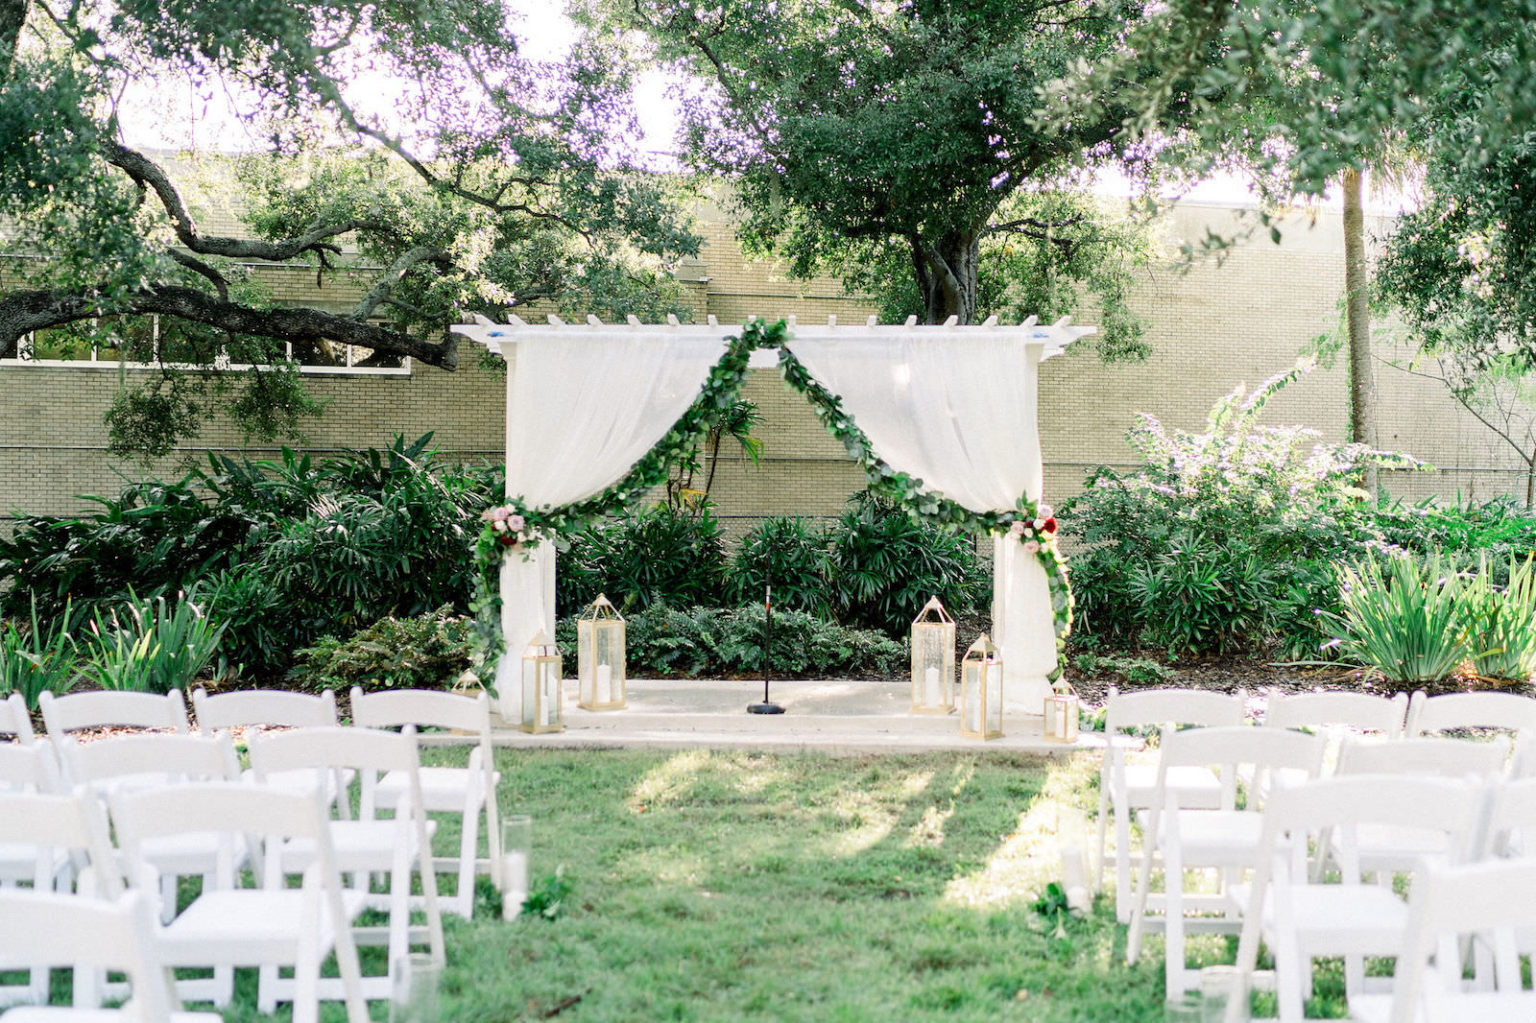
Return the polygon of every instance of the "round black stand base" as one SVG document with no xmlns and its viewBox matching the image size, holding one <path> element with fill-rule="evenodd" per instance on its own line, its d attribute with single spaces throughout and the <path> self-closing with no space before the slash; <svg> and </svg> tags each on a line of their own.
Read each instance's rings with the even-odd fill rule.
<svg viewBox="0 0 1536 1023">
<path fill-rule="evenodd" d="M 747 710 L 749 714 L 772 715 L 783 714 L 786 709 L 782 706 L 774 703 L 764 702 L 749 704 Z"/>
</svg>

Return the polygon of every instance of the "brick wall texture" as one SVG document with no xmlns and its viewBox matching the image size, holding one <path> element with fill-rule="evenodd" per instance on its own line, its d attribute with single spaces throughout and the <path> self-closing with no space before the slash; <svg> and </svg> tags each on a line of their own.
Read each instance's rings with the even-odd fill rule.
<svg viewBox="0 0 1536 1023">
<path fill-rule="evenodd" d="M 1240 244 L 1219 264 L 1211 260 L 1182 273 L 1169 264 L 1148 270 L 1135 298 L 1155 354 L 1143 363 L 1104 366 L 1087 345 L 1044 364 L 1039 392 L 1047 500 L 1058 500 L 1077 489 L 1089 465 L 1127 463 L 1133 455 L 1123 439 L 1136 411 L 1150 412 L 1170 426 L 1200 429 L 1210 405 L 1241 382 L 1252 386 L 1290 366 L 1315 337 L 1340 332 L 1344 248 L 1337 214 L 1287 220 L 1279 246 L 1264 237 Z M 109 365 L 56 367 L 0 364 L 0 515 L 82 512 L 90 507 L 79 495 L 112 493 L 142 475 L 175 476 L 209 449 L 269 457 L 275 449 L 247 447 L 229 423 L 211 423 L 195 443 L 149 467 L 106 453 L 102 418 L 120 378 L 146 371 Z M 307 426 L 307 447 L 317 451 L 383 445 L 397 432 L 411 438 L 431 430 L 440 449 L 468 460 L 500 458 L 505 407 L 503 379 L 481 365 L 476 350 L 468 350 L 455 374 L 416 365 L 408 376 L 317 375 L 307 378 L 312 392 L 327 407 L 323 418 Z M 764 459 L 754 470 L 733 457 L 719 466 L 712 496 L 733 533 L 766 514 L 835 515 L 863 478 L 798 396 L 785 389 L 774 371 L 755 371 L 745 394 L 760 407 Z M 1438 465 L 1437 472 L 1389 474 L 1384 483 L 1395 497 L 1476 497 L 1525 492 L 1518 462 L 1495 435 L 1455 404 L 1441 384 L 1383 364 L 1379 370 L 1381 444 Z M 745 259 L 720 208 L 701 206 L 698 227 L 706 241 L 698 264 L 690 261 L 683 276 L 697 277 L 695 315 L 737 324 L 749 315 L 860 320 L 875 311 L 832 280 L 790 281 L 779 265 Z M 1284 391 L 1264 414 L 1266 423 L 1311 425 L 1331 440 L 1345 439 L 1349 417 L 1345 356 Z M 1231 231 L 1235 210 L 1187 204 L 1169 214 L 1165 232 L 1169 250 L 1212 229 Z M 312 271 L 278 268 L 264 272 L 279 299 L 343 308 L 350 297 L 334 285 L 317 292 Z M 1407 360 L 1379 336 L 1377 348 L 1390 359 Z M 1084 309 L 1076 322 L 1093 323 L 1092 311 Z M 1378 221 L 1367 228 L 1379 234 L 1391 225 Z"/>
</svg>

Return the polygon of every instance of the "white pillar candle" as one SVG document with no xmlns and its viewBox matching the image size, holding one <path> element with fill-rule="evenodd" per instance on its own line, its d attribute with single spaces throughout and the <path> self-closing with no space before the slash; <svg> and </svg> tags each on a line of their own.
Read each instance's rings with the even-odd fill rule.
<svg viewBox="0 0 1536 1023">
<path fill-rule="evenodd" d="M 595 703 L 602 704 L 612 702 L 612 667 L 607 664 L 599 664 L 596 668 L 596 688 Z"/>
<path fill-rule="evenodd" d="M 1054 708 L 1053 723 L 1053 734 L 1058 739 L 1065 740 L 1067 731 L 1067 715 L 1065 706 L 1061 704 L 1057 704 Z"/>
<path fill-rule="evenodd" d="M 528 885 L 528 865 L 527 854 L 522 851 L 504 852 L 502 859 L 502 916 L 504 920 L 514 920 L 520 915 L 522 904 L 527 899 Z"/>
<path fill-rule="evenodd" d="M 935 667 L 928 667 L 925 673 L 924 702 L 926 706 L 932 707 L 940 704 L 939 683 L 939 670 Z"/>
<path fill-rule="evenodd" d="M 965 709 L 966 727 L 968 731 L 974 732 L 979 731 L 980 715 L 979 696 L 973 698 L 966 703 Z"/>
</svg>

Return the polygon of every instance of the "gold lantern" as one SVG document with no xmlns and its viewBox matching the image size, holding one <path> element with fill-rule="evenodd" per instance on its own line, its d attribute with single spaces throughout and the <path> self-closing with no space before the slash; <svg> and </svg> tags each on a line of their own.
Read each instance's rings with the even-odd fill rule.
<svg viewBox="0 0 1536 1023">
<path fill-rule="evenodd" d="M 578 619 L 578 706 L 584 709 L 598 711 L 626 709 L 625 621 L 605 595 L 600 594 Z"/>
<path fill-rule="evenodd" d="M 919 714 L 948 714 L 954 711 L 956 624 L 936 596 L 926 603 L 911 626 L 911 712 Z"/>
<path fill-rule="evenodd" d="M 1003 664 L 999 653 L 986 634 L 982 634 L 968 649 L 961 663 L 960 705 L 961 719 L 960 735 L 986 740 L 1002 737 Z"/>
<path fill-rule="evenodd" d="M 519 728 L 533 734 L 564 730 L 562 710 L 562 664 L 557 645 L 541 630 L 526 649 L 522 658 L 522 671 Z"/>
<path fill-rule="evenodd" d="M 1059 679 L 1044 702 L 1043 738 L 1047 741 L 1066 743 L 1075 743 L 1079 737 L 1080 699 L 1065 679 Z"/>
</svg>

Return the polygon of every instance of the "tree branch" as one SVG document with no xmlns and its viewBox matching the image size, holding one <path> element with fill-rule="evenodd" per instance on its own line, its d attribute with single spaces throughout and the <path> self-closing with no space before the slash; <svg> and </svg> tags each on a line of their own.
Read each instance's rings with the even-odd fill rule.
<svg viewBox="0 0 1536 1023">
<path fill-rule="evenodd" d="M 217 290 L 221 300 L 227 302 L 229 298 L 227 281 L 224 276 L 211 266 L 195 257 L 176 249 L 171 249 L 168 254 L 176 262 L 190 269 L 211 281 Z"/>
<path fill-rule="evenodd" d="M 24 26 L 30 5 L 29 0 L 0 0 L 0 81 L 8 80 L 11 76 L 19 45 L 21 32 Z"/>
<path fill-rule="evenodd" d="M 406 251 L 388 268 L 383 272 L 379 281 L 362 299 L 351 317 L 359 322 L 367 320 L 381 302 L 388 298 L 392 290 L 414 266 L 424 262 L 432 262 L 451 265 L 451 257 L 447 252 L 434 246 L 416 246 Z"/>
<path fill-rule="evenodd" d="M 28 332 L 106 315 L 128 314 L 172 316 L 230 332 L 290 342 L 308 343 L 324 339 L 418 359 L 423 363 L 451 371 L 457 367 L 457 335 L 450 333 L 437 345 L 403 332 L 363 323 L 350 318 L 307 307 L 259 309 L 220 299 L 192 287 L 166 286 L 133 291 L 106 306 L 97 296 L 88 293 L 45 290 L 14 292 L 0 300 L 0 349 L 5 349 Z"/>
<path fill-rule="evenodd" d="M 336 224 L 325 225 L 317 223 L 301 236 L 276 242 L 202 235 L 179 192 L 163 168 L 145 156 L 110 139 L 103 139 L 101 149 L 104 159 L 125 172 L 135 182 L 154 191 L 171 220 L 176 236 L 184 247 L 200 255 L 279 262 L 290 260 L 307 251 L 340 253 L 340 249 L 329 240 L 358 229 L 389 230 L 388 225 L 363 219 L 352 219 Z"/>
<path fill-rule="evenodd" d="M 931 243 L 926 240 L 917 239 L 916 243 L 929 266 L 937 273 L 940 285 L 952 305 L 958 307 L 961 300 L 961 286 L 958 278 L 948 263 Z"/>
</svg>

